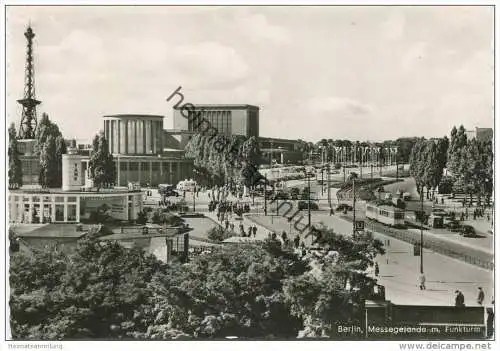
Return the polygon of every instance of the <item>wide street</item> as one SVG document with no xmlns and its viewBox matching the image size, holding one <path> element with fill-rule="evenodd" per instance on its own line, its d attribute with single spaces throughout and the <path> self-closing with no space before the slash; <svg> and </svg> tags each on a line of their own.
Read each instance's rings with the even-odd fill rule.
<svg viewBox="0 0 500 351">
<path fill-rule="evenodd" d="M 413 255 L 413 245 L 375 232 L 374 237 L 382 241 L 386 250 L 386 254 L 377 258 L 380 268 L 379 284 L 386 286 L 386 298 L 394 303 L 403 304 L 436 305 L 452 305 L 454 301 L 454 292 L 457 288 L 464 293 L 466 305 L 472 306 L 476 305 L 477 287 L 482 286 L 489 300 L 493 294 L 493 272 L 424 249 L 424 270 L 427 281 L 427 290 L 421 292 L 417 286 L 420 273 L 420 257 Z M 312 213 L 312 223 L 322 223 L 331 228 L 336 232 L 348 236 L 352 236 L 352 224 L 336 215 L 331 216 L 325 211 Z M 280 216 L 251 216 L 256 222 L 279 233 L 284 230 L 291 234 L 292 238 L 298 233 L 286 219 Z M 307 214 L 303 212 L 304 218 L 300 223 L 307 223 Z"/>
<path fill-rule="evenodd" d="M 377 279 L 380 284 L 385 286 L 387 299 L 399 304 L 440 305 L 452 305 L 454 301 L 454 291 L 458 289 L 464 293 L 466 304 L 470 306 L 476 305 L 477 288 L 481 286 L 486 294 L 486 302 L 490 302 L 493 291 L 493 272 L 424 249 L 424 270 L 427 281 L 427 290 L 421 291 L 417 286 L 420 273 L 420 257 L 413 255 L 413 245 L 375 232 L 375 237 L 383 242 L 386 250 L 386 254 L 377 258 L 380 269 L 380 275 Z M 297 230 L 283 216 L 286 207 L 282 208 L 279 216 L 276 215 L 276 204 L 268 206 L 268 216 L 263 216 L 262 205 L 262 198 L 256 198 L 255 202 L 261 210 L 253 210 L 251 215 L 241 221 L 232 221 L 238 224 L 243 223 L 246 228 L 254 223 L 258 226 L 257 240 L 266 238 L 269 231 L 273 230 L 280 235 L 285 230 L 288 236 L 293 238 L 297 234 Z M 311 217 L 313 223 L 322 223 L 331 228 L 336 232 L 348 236 L 352 235 L 352 224 L 338 215 L 330 216 L 327 211 L 313 211 Z M 204 213 L 209 217 L 216 220 L 215 213 L 209 213 L 207 208 L 209 200 L 207 192 L 200 192 L 196 200 L 196 210 Z M 209 228 L 195 228 L 196 236 L 205 237 Z M 293 220 L 298 220 L 299 216 L 304 216 L 300 223 L 307 223 L 307 211 L 303 211 Z M 192 193 L 187 193 L 186 198 L 188 204 L 192 204 Z M 251 202 L 251 198 L 245 198 L 243 202 Z M 237 201 L 230 196 L 229 201 Z M 194 221 L 190 226 L 196 225 Z"/>
</svg>

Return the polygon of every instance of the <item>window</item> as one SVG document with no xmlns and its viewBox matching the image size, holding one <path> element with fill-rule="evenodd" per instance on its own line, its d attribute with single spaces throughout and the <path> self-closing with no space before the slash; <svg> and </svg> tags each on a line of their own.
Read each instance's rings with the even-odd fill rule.
<svg viewBox="0 0 500 351">
<path fill-rule="evenodd" d="M 141 171 L 149 171 L 149 163 L 147 162 L 141 162 Z"/>
<path fill-rule="evenodd" d="M 64 205 L 55 205 L 55 221 L 64 221 Z"/>
<path fill-rule="evenodd" d="M 127 171 L 127 163 L 125 162 L 120 162 L 120 171 Z"/>
<path fill-rule="evenodd" d="M 153 162 L 152 165 L 152 171 L 158 171 L 160 170 L 159 168 L 159 164 L 160 166 L 159 162 Z"/>
<path fill-rule="evenodd" d="M 67 220 L 70 221 L 76 221 L 76 205 L 68 205 L 68 211 Z"/>
<path fill-rule="evenodd" d="M 43 198 L 44 203 L 45 202 L 51 202 L 52 201 L 51 197 L 45 196 Z"/>
<path fill-rule="evenodd" d="M 77 198 L 73 196 L 70 197 L 69 196 L 67 201 L 70 202 L 76 202 L 77 200 Z"/>
<path fill-rule="evenodd" d="M 40 202 L 40 197 L 38 196 L 33 196 L 33 200 L 31 201 L 36 202 Z"/>
<path fill-rule="evenodd" d="M 56 196 L 55 198 L 55 202 L 64 202 L 64 197 L 60 196 Z"/>
<path fill-rule="evenodd" d="M 130 162 L 129 165 L 129 170 L 132 171 L 138 171 L 138 163 L 136 162 Z"/>
<path fill-rule="evenodd" d="M 404 219 L 404 213 L 402 212 L 395 212 L 394 214 L 394 218 L 397 219 Z"/>
</svg>

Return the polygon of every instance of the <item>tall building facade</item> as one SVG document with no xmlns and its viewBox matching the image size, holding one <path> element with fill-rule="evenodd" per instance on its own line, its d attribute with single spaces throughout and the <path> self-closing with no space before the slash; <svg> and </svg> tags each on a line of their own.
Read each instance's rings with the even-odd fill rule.
<svg viewBox="0 0 500 351">
<path fill-rule="evenodd" d="M 165 148 L 164 142 L 165 132 L 163 128 L 163 116 L 138 114 L 120 114 L 116 115 L 107 115 L 103 117 L 105 138 L 108 142 L 110 151 L 114 156 L 117 177 L 116 184 L 124 187 L 130 182 L 154 185 L 162 183 L 176 183 L 184 179 L 192 177 L 193 161 L 184 157 L 184 151 L 180 150 Z M 88 166 L 88 161 L 84 159 L 83 164 L 84 171 Z"/>
<path fill-rule="evenodd" d="M 163 150 L 163 116 L 151 115 L 144 115 L 123 114 L 119 115 L 112 115 L 104 116 L 104 128 L 105 136 L 108 142 L 110 151 L 113 154 L 154 155 L 161 154 Z"/>
<path fill-rule="evenodd" d="M 186 131 L 191 133 L 202 132 L 211 127 L 211 132 L 206 132 L 213 134 L 223 135 L 228 137 L 232 135 L 239 135 L 247 137 L 259 137 L 259 107 L 252 105 L 196 105 L 194 111 L 181 110 L 180 108 L 174 108 L 173 114 L 174 124 L 174 130 Z"/>
</svg>

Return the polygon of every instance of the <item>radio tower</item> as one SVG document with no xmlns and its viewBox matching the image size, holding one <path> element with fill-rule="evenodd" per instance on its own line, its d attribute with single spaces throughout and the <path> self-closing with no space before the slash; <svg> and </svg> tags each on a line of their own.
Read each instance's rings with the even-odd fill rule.
<svg viewBox="0 0 500 351">
<path fill-rule="evenodd" d="M 33 39 L 35 35 L 30 25 L 24 34 L 27 40 L 27 50 L 25 72 L 25 76 L 24 99 L 17 100 L 23 107 L 21 122 L 19 130 L 19 139 L 35 139 L 35 132 L 37 125 L 37 121 L 36 106 L 42 102 L 36 99 L 35 92 L 34 63 L 33 65 Z"/>
</svg>

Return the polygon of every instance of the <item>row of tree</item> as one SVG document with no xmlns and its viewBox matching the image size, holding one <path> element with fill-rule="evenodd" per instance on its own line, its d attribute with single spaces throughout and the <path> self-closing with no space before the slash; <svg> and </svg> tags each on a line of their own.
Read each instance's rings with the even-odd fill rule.
<svg viewBox="0 0 500 351">
<path fill-rule="evenodd" d="M 221 135 L 217 135 L 213 136 L 201 134 L 196 134 L 191 138 L 186 147 L 186 157 L 194 159 L 195 173 L 195 178 L 199 184 L 214 185 L 222 185 L 230 182 L 239 183 L 243 183 L 251 176 L 246 173 L 248 166 L 256 169 L 261 162 L 261 154 L 256 137 L 247 138 L 235 135 L 228 137 Z"/>
<path fill-rule="evenodd" d="M 188 264 L 164 264 L 139 249 L 128 249 L 115 242 L 86 239 L 80 242 L 75 252 L 67 255 L 57 251 L 24 253 L 23 249 L 11 256 L 10 273 L 10 319 L 13 339 L 134 339 L 221 338 L 236 336 L 243 338 L 295 338 L 300 334 L 311 337 L 334 336 L 338 324 L 361 324 L 363 300 L 370 297 L 374 282 L 365 272 L 377 254 L 383 253 L 382 244 L 377 240 L 359 241 L 336 234 L 325 228 L 316 229 L 316 243 L 328 253 L 320 257 L 313 255 L 303 258 L 282 250 L 279 243 L 271 241 L 258 245 L 213 249 L 211 255 L 193 256 Z"/>
<path fill-rule="evenodd" d="M 445 136 L 444 138 L 427 140 L 423 138 L 419 139 L 412 149 L 410 160 L 410 173 L 415 178 L 418 190 L 422 191 L 424 186 L 428 190 L 435 190 L 441 183 L 445 167 L 451 176 L 452 192 L 469 194 L 471 203 L 473 195 L 477 195 L 480 202 L 482 197 L 486 197 L 486 202 L 489 204 L 493 188 L 493 150 L 491 141 L 481 141 L 474 138 L 468 140 L 464 126 L 453 127 L 450 140 Z"/>
<path fill-rule="evenodd" d="M 454 127 L 451 132 L 450 147 L 448 153 L 448 161 L 447 166 L 453 181 L 453 186 L 454 192 L 465 193 L 470 195 L 470 200 L 472 203 L 472 196 L 476 194 L 481 202 L 481 198 L 485 197 L 488 204 L 489 204 L 493 188 L 493 146 L 492 141 L 484 140 L 486 141 L 477 140 L 476 138 L 468 139 L 464 126 L 458 128 Z"/>
<path fill-rule="evenodd" d="M 432 139 L 428 140 L 424 138 L 418 140 L 412 149 L 410 160 L 410 173 L 415 179 L 419 193 L 423 194 L 424 186 L 427 190 L 427 197 L 429 197 L 429 190 L 433 191 L 432 196 L 437 188 L 441 181 L 447 160 L 447 153 L 449 145 L 449 141 L 446 136 L 438 139 Z"/>
</svg>

